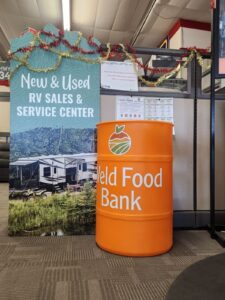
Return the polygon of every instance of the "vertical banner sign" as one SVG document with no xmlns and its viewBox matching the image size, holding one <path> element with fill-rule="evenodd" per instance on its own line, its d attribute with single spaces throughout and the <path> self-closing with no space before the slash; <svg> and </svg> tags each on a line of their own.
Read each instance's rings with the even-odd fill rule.
<svg viewBox="0 0 225 300">
<path fill-rule="evenodd" d="M 42 32 L 27 32 L 19 38 L 13 40 L 11 44 L 11 70 L 12 74 L 11 85 L 11 133 L 10 182 L 9 229 L 9 235 L 51 235 L 84 234 L 94 233 L 95 217 L 95 185 L 97 177 L 96 158 L 96 124 L 99 120 L 100 80 L 100 73 L 99 54 L 89 55 L 97 49 L 92 45 L 77 32 L 67 32 L 63 33 L 51 25 L 47 25 Z M 95 45 L 100 45 L 98 41 L 94 39 Z"/>
</svg>

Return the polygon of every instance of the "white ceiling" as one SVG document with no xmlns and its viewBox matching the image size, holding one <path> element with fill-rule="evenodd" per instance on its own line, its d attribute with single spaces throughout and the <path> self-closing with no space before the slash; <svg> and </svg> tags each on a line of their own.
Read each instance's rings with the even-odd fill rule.
<svg viewBox="0 0 225 300">
<path fill-rule="evenodd" d="M 138 47 L 157 47 L 177 20 L 181 18 L 198 21 L 210 22 L 210 0 L 71 0 L 71 30 L 81 31 L 85 37 L 92 35 L 99 39 L 103 43 L 109 42 L 114 43 L 128 43 Z M 18 36 L 28 27 L 39 29 L 43 28 L 47 23 L 52 23 L 60 29 L 62 25 L 61 0 L 0 0 L 0 56 L 5 56 L 9 47 L 9 41 Z"/>
</svg>

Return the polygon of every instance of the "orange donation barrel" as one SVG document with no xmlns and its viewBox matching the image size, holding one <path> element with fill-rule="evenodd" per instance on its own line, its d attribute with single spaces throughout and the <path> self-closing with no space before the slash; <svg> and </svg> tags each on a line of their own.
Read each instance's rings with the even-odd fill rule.
<svg viewBox="0 0 225 300">
<path fill-rule="evenodd" d="M 129 256 L 148 256 L 160 254 L 169 250 L 172 246 L 172 134 L 172 124 L 167 122 L 159 121 L 129 120 L 131 121 L 114 121 L 101 123 L 97 125 L 98 137 L 98 167 L 97 190 L 96 225 L 96 242 L 104 250 L 117 254 Z"/>
</svg>

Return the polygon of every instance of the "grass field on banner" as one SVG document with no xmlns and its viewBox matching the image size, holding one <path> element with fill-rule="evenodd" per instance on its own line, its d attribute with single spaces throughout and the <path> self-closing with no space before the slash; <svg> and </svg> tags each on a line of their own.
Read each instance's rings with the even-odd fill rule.
<svg viewBox="0 0 225 300">
<path fill-rule="evenodd" d="M 83 191 L 74 193 L 66 192 L 62 194 L 54 194 L 43 199 L 41 198 L 36 198 L 27 201 L 23 200 L 10 200 L 9 205 L 9 235 L 57 235 L 57 231 L 64 235 L 71 234 L 93 234 L 95 229 L 95 211 L 96 191 L 89 183 L 85 183 Z"/>
</svg>

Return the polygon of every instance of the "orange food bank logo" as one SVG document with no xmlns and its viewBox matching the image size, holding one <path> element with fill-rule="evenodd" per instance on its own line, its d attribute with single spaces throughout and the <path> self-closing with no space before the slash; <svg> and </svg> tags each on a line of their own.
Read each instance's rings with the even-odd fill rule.
<svg viewBox="0 0 225 300">
<path fill-rule="evenodd" d="M 131 139 L 129 135 L 124 131 L 125 127 L 125 125 L 116 125 L 115 127 L 115 131 L 110 137 L 108 143 L 110 151 L 114 154 L 118 155 L 122 155 L 126 153 L 130 150 L 131 146 Z"/>
</svg>

